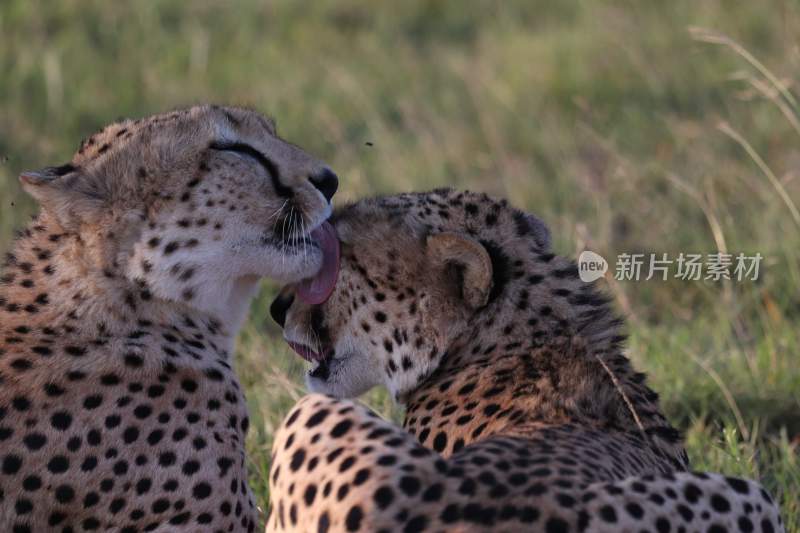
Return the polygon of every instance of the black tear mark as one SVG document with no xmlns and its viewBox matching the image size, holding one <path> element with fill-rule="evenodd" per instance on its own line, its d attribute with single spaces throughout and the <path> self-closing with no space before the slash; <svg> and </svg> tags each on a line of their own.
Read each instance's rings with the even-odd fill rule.
<svg viewBox="0 0 800 533">
<path fill-rule="evenodd" d="M 281 183 L 278 168 L 272 161 L 259 151 L 250 145 L 242 143 L 217 142 L 213 142 L 209 145 L 209 149 L 216 150 L 237 152 L 254 158 L 267 172 L 272 182 L 273 187 L 278 195 L 285 198 L 289 198 L 293 197 L 293 190 Z"/>
<path fill-rule="evenodd" d="M 48 169 L 48 173 L 58 176 L 62 176 L 68 174 L 77 170 L 77 167 L 69 163 L 55 167 L 51 167 Z"/>
</svg>

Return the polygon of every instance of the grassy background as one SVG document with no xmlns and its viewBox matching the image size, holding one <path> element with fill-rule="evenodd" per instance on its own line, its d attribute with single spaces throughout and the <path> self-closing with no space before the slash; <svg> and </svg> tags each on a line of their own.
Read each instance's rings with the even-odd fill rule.
<svg viewBox="0 0 800 533">
<path fill-rule="evenodd" d="M 139 116 L 205 100 L 251 105 L 276 117 L 281 134 L 326 159 L 342 178 L 339 202 L 368 194 L 455 185 L 503 195 L 550 223 L 558 253 L 572 255 L 587 247 L 609 258 L 623 252 L 760 252 L 765 258 L 758 283 L 609 282 L 609 286 L 630 323 L 630 355 L 649 374 L 671 418 L 685 430 L 694 467 L 760 478 L 781 500 L 790 531 L 800 531 L 800 221 L 791 211 L 800 201 L 800 117 L 791 93 L 800 64 L 800 4 L 794 1 L 549 1 L 413 0 L 381 3 L 354 0 L 231 2 L 163 0 L 129 3 L 94 0 L 3 0 L 0 9 L 0 250 L 34 209 L 15 181 L 19 170 L 66 162 L 82 138 L 119 116 Z M 249 443 L 253 485 L 264 508 L 268 500 L 266 475 L 272 431 L 302 391 L 302 363 L 288 354 L 266 313 L 273 287 L 265 285 L 241 338 L 237 365 L 246 385 L 254 423 Z M 365 399 L 384 414 L 399 416 L 383 393 L 376 390 Z M 760 63 L 709 31 L 728 36 Z"/>
</svg>

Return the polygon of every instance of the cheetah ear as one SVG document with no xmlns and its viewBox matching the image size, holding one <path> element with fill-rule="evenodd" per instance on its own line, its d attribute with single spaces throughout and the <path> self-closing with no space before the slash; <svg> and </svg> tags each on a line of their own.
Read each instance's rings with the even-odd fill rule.
<svg viewBox="0 0 800 533">
<path fill-rule="evenodd" d="M 96 220 L 102 211 L 103 197 L 94 180 L 89 179 L 81 173 L 80 169 L 70 164 L 57 167 L 47 167 L 41 170 L 22 172 L 19 177 L 23 189 L 29 194 L 67 230 L 77 230 L 81 224 Z"/>
<path fill-rule="evenodd" d="M 426 244 L 427 256 L 436 269 L 444 276 L 445 280 L 451 287 L 454 293 L 472 309 L 477 309 L 487 304 L 492 286 L 492 263 L 488 252 L 479 242 L 467 236 L 451 232 L 442 232 L 428 237 Z"/>
</svg>

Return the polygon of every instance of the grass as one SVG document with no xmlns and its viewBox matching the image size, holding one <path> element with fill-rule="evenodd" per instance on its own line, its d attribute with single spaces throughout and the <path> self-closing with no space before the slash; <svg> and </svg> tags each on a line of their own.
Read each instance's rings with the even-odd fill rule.
<svg viewBox="0 0 800 533">
<path fill-rule="evenodd" d="M 327 160 L 342 178 L 340 201 L 375 193 L 455 185 L 503 195 L 549 222 L 558 252 L 571 256 L 587 247 L 610 259 L 620 253 L 759 252 L 765 257 L 759 282 L 609 282 L 609 288 L 629 321 L 631 358 L 649 374 L 671 418 L 684 429 L 694 467 L 760 478 L 780 498 L 790 531 L 800 531 L 800 332 L 800 220 L 800 125 L 794 76 L 800 65 L 800 6 L 791 0 L 634 2 L 444 0 L 371 3 L 356 0 L 219 2 L 165 0 L 137 3 L 110 3 L 97 0 L 7 0 L 0 5 L 0 248 L 7 248 L 14 228 L 23 225 L 33 206 L 16 184 L 19 170 L 65 162 L 83 137 L 118 116 L 137 116 L 206 100 L 252 105 L 275 116 L 282 134 Z M 301 364 L 288 353 L 265 315 L 272 287 L 266 283 L 241 338 L 236 362 L 246 385 L 254 423 L 249 442 L 253 486 L 263 508 L 268 500 L 266 479 L 271 433 L 301 392 Z M 387 416 L 401 416 L 380 390 L 365 400 Z"/>
</svg>

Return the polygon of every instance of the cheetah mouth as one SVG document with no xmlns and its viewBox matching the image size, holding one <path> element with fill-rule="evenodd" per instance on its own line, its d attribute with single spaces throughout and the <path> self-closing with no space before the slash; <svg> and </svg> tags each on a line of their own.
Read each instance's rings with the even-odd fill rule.
<svg viewBox="0 0 800 533">
<path fill-rule="evenodd" d="M 291 253 L 307 251 L 311 248 L 319 249 L 319 244 L 309 235 L 289 235 L 280 237 L 266 234 L 261 237 L 261 245 L 275 248 L 281 252 L 293 251 Z"/>
<path fill-rule="evenodd" d="M 324 348 L 321 352 L 317 352 L 305 344 L 289 341 L 289 345 L 300 357 L 313 364 L 308 373 L 310 376 L 318 379 L 327 379 L 330 373 L 331 364 L 334 358 L 334 348 Z"/>
<path fill-rule="evenodd" d="M 291 341 L 287 341 L 288 345 L 302 358 L 309 362 L 319 362 L 329 357 L 333 350 L 331 349 L 324 349 L 319 353 L 307 345 L 300 343 Z"/>
</svg>

